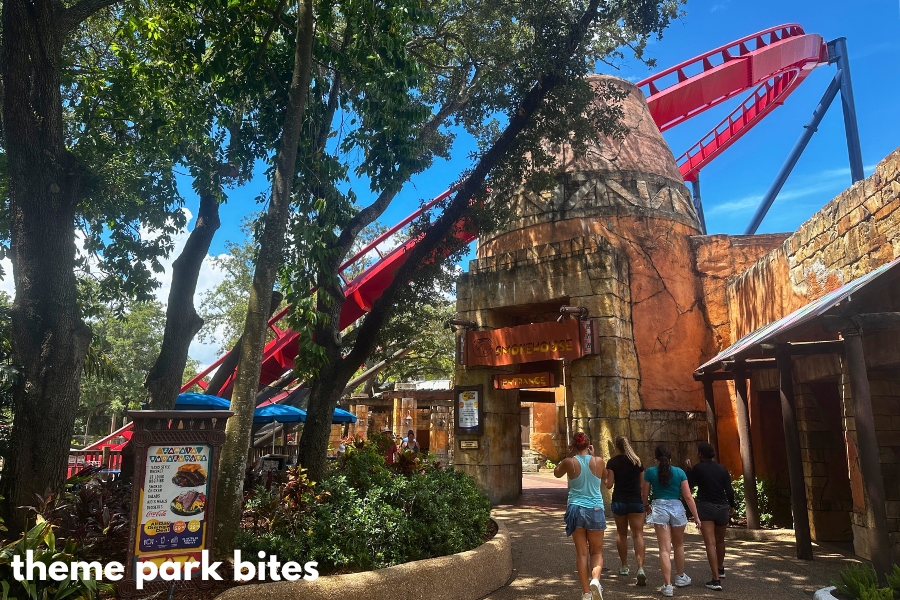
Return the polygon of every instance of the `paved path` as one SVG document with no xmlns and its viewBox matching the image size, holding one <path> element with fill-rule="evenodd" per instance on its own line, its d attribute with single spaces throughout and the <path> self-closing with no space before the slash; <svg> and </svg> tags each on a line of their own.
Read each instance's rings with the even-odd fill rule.
<svg viewBox="0 0 900 600">
<path fill-rule="evenodd" d="M 493 512 L 494 518 L 505 523 L 511 532 L 514 571 L 512 581 L 486 598 L 493 600 L 581 599 L 581 593 L 574 562 L 574 543 L 565 536 L 563 520 L 567 490 L 565 480 L 557 480 L 549 473 L 523 475 L 523 494 L 517 505 L 497 507 Z M 727 541 L 726 567 L 728 576 L 723 581 L 724 592 L 707 590 L 703 585 L 710 577 L 702 538 L 690 524 L 686 538 L 686 571 L 694 583 L 687 588 L 676 588 L 675 597 L 698 597 L 725 600 L 809 600 L 816 589 L 826 586 L 839 568 L 853 560 L 834 549 L 814 546 L 815 561 L 796 560 L 792 543 L 772 541 L 768 542 Z M 604 600 L 622 600 L 634 598 L 662 598 L 657 589 L 661 584 L 655 535 L 650 527 L 645 528 L 647 551 L 645 565 L 648 581 L 647 587 L 637 587 L 633 577 L 621 578 L 616 575 L 620 566 L 615 544 L 615 525 L 611 522 L 604 545 L 604 571 L 601 580 L 604 590 Z M 632 574 L 636 572 L 632 550 L 629 542 L 629 558 Z"/>
</svg>

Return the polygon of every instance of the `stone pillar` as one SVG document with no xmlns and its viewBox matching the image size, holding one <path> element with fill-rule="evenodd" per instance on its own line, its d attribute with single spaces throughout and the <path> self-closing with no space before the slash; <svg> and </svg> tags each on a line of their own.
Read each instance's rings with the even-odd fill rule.
<svg viewBox="0 0 900 600">
<path fill-rule="evenodd" d="M 481 435 L 458 435 L 454 452 L 454 466 L 471 475 L 494 505 L 513 503 L 522 493 L 522 456 L 520 418 L 520 406 L 517 390 L 493 390 L 492 377 L 495 371 L 484 369 L 457 370 L 457 385 L 483 385 L 483 407 L 484 421 Z M 463 440 L 478 440 L 478 449 L 461 449 L 458 443 Z"/>
</svg>

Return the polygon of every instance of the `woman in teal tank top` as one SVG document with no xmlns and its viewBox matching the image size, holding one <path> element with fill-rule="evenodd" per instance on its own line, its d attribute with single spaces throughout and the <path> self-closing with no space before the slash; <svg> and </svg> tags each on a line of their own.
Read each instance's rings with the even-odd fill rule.
<svg viewBox="0 0 900 600">
<path fill-rule="evenodd" d="M 602 600 L 602 589 L 599 582 L 602 569 L 602 547 L 606 525 L 603 501 L 600 491 L 600 484 L 606 474 L 605 465 L 601 458 L 593 457 L 594 449 L 586 435 L 579 432 L 573 438 L 573 443 L 568 449 L 568 457 L 559 463 L 553 473 L 558 478 L 567 475 L 569 488 L 567 508 L 565 518 L 567 536 L 572 536 L 576 546 L 576 564 L 583 593 L 582 600 Z"/>
</svg>

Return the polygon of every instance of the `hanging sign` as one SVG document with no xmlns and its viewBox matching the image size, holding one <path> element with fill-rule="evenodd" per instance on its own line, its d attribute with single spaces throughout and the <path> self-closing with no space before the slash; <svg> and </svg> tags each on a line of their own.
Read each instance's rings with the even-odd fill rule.
<svg viewBox="0 0 900 600">
<path fill-rule="evenodd" d="M 502 375 L 494 375 L 494 388 L 503 390 L 516 389 L 543 388 L 555 387 L 555 379 L 553 374 L 548 372 L 543 372 L 539 373 L 525 373 Z"/>
<path fill-rule="evenodd" d="M 219 449 L 225 440 L 225 422 L 234 414 L 230 411 L 128 411 L 135 423 L 131 442 L 136 451 L 133 484 L 131 531 L 128 561 L 128 574 L 120 586 L 120 595 L 129 596 L 136 594 L 136 576 L 143 562 L 161 563 L 169 561 L 183 565 L 202 561 L 202 549 L 212 550 L 213 526 Z M 143 583 L 141 593 L 163 590 L 169 585 L 163 581 Z M 183 586 L 193 583 L 184 581 Z"/>
<path fill-rule="evenodd" d="M 557 359 L 577 359 L 583 356 L 583 335 L 581 322 L 576 319 L 567 319 L 561 323 L 555 321 L 530 324 L 484 331 L 468 331 L 466 335 L 465 361 L 468 367 L 479 366 L 499 366 Z"/>
<path fill-rule="evenodd" d="M 483 414 L 483 385 L 475 386 L 457 386 L 454 391 L 454 405 L 456 429 L 456 434 L 480 434 L 482 430 Z"/>
</svg>

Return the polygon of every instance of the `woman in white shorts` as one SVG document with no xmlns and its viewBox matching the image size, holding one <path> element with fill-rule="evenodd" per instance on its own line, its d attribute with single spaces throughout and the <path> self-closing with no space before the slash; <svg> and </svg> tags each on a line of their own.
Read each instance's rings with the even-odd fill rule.
<svg viewBox="0 0 900 600">
<path fill-rule="evenodd" d="M 684 571 L 685 560 L 684 549 L 684 530 L 687 523 L 687 517 L 680 498 L 684 498 L 698 528 L 700 523 L 685 472 L 681 469 L 671 465 L 671 450 L 664 444 L 659 444 L 655 450 L 655 457 L 659 464 L 645 470 L 642 488 L 642 497 L 645 509 L 649 514 L 646 523 L 654 525 L 658 542 L 660 567 L 664 580 L 664 585 L 659 589 L 663 596 L 674 596 L 670 553 L 670 546 L 674 551 L 676 573 L 674 585 L 680 587 L 690 585 L 691 579 Z M 651 488 L 653 492 L 652 507 L 648 500 Z"/>
</svg>

